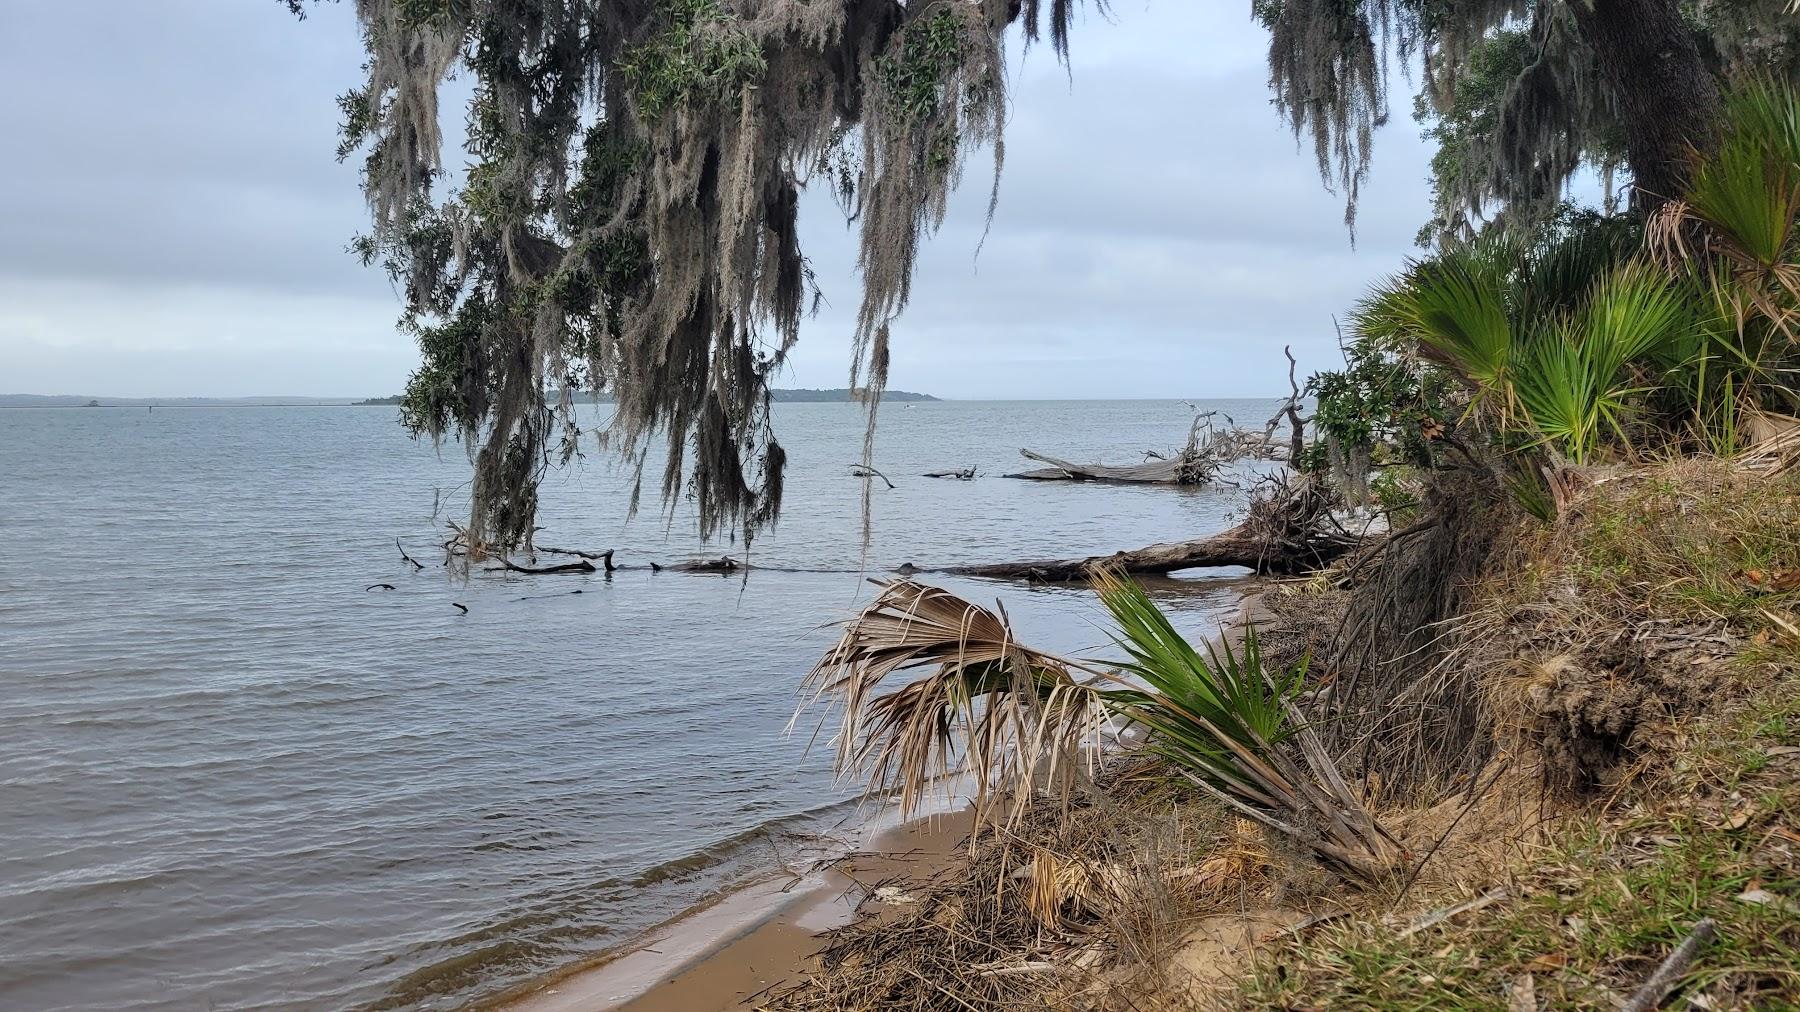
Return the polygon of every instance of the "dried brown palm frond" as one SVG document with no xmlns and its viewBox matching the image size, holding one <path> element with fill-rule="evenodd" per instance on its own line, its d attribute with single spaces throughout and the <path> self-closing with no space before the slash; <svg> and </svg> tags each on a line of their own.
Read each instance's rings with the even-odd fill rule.
<svg viewBox="0 0 1800 1012">
<path fill-rule="evenodd" d="M 842 707 L 843 721 L 834 743 L 839 775 L 866 775 L 870 793 L 896 792 L 903 815 L 914 813 L 933 787 L 966 773 L 977 787 L 976 808 L 984 814 L 996 794 L 1010 794 L 1022 804 L 1045 780 L 1064 786 L 1082 773 L 1073 757 L 1082 739 L 1097 736 L 1104 713 L 1092 688 L 1074 680 L 1070 661 L 1018 644 L 1003 616 L 940 589 L 906 581 L 888 581 L 877 599 L 847 624 L 843 635 L 803 682 L 815 701 L 826 696 Z M 875 694 L 882 681 L 897 671 L 927 669 L 928 673 L 890 694 Z"/>
</svg>

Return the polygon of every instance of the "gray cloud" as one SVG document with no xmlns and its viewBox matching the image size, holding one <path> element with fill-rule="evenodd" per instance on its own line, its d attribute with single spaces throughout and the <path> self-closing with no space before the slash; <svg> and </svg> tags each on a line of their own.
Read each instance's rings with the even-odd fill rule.
<svg viewBox="0 0 1800 1012">
<path fill-rule="evenodd" d="M 361 57 L 347 7 L 327 4 L 298 24 L 273 0 L 160 0 L 155 4 L 40 4 L 2 0 L 6 30 L 0 36 L 0 131 L 13 142 L 0 170 L 0 389 L 114 394 L 381 393 L 397 389 L 416 356 L 391 324 L 399 305 L 385 280 L 341 252 L 365 221 L 354 166 L 335 163 L 336 95 L 356 80 Z M 978 260 L 989 181 L 977 158 L 945 226 L 921 256 L 912 307 L 896 332 L 892 384 L 957 396 L 1159 396 L 1271 392 L 1285 385 L 1281 345 L 1291 342 L 1313 368 L 1335 359 L 1331 322 L 1374 277 L 1399 266 L 1426 211 L 1424 147 L 1404 119 L 1383 132 L 1354 250 L 1341 224 L 1342 200 L 1321 188 L 1309 150 L 1300 150 L 1269 107 L 1262 65 L 1263 35 L 1239 9 L 1155 0 L 1077 28 L 1073 81 L 1044 49 L 1014 62 L 1015 95 L 1000 206 Z M 848 372 L 848 334 L 857 296 L 854 243 L 831 202 L 815 194 L 806 200 L 802 229 L 831 305 L 806 327 L 787 382 L 812 386 L 841 386 Z"/>
</svg>

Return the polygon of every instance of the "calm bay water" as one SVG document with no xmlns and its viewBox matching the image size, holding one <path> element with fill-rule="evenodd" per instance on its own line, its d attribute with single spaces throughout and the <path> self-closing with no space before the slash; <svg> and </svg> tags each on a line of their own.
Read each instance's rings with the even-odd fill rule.
<svg viewBox="0 0 1800 1012">
<path fill-rule="evenodd" d="M 853 404 L 778 405 L 776 426 L 790 457 L 784 521 L 756 543 L 750 580 L 650 571 L 648 566 L 731 549 L 698 544 L 689 512 L 625 520 L 629 481 L 597 453 L 544 487 L 542 544 L 616 551 L 626 569 L 608 576 L 452 575 L 439 567 L 444 517 L 460 518 L 468 467 L 459 445 L 434 450 L 405 438 L 390 407 L 0 410 L 0 1009 L 452 1008 L 629 940 L 647 927 L 771 866 L 855 815 L 852 790 L 832 784 L 825 750 L 784 734 L 801 676 L 834 637 L 824 626 L 867 600 L 857 479 L 863 415 Z M 1192 412 L 1180 402 L 945 402 L 883 408 L 876 464 L 900 487 L 876 490 L 868 570 L 1106 552 L 1221 529 L 1243 502 L 1239 491 L 1063 485 L 1004 480 L 1021 445 L 1070 458 L 1127 461 L 1180 442 Z M 1072 652 L 1101 644 L 1101 614 L 1085 591 L 938 579 L 982 602 L 1002 598 L 1027 641 Z M 1217 575 L 1156 585 L 1155 594 L 1195 635 L 1210 632 L 1235 599 Z M 1269 416 L 1273 401 L 1212 402 L 1251 425 Z M 985 473 L 974 482 L 921 479 L 920 472 L 976 465 Z M 428 567 L 417 574 L 397 557 L 396 536 Z"/>
</svg>

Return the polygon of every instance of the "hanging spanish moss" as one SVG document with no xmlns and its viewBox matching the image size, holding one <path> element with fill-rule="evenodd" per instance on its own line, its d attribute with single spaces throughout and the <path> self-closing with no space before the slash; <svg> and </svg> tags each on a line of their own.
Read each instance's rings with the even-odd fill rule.
<svg viewBox="0 0 1800 1012">
<path fill-rule="evenodd" d="M 1635 122 L 1621 111 L 1621 79 L 1652 94 L 1651 78 L 1695 74 L 1704 78 L 1752 73 L 1792 74 L 1800 57 L 1800 22 L 1780 0 L 1253 0 L 1253 14 L 1270 30 L 1269 71 L 1276 105 L 1298 138 L 1310 139 L 1324 183 L 1346 198 L 1346 222 L 1353 227 L 1362 185 L 1368 174 L 1373 132 L 1387 120 L 1390 76 L 1397 69 L 1421 75 L 1413 111 L 1439 146 L 1432 165 L 1436 212 L 1421 239 L 1460 241 L 1497 216 L 1530 227 L 1554 215 L 1570 178 L 1585 165 L 1611 183 L 1632 150 L 1678 160 L 1705 138 L 1658 136 L 1656 120 Z M 1669 19 L 1690 38 L 1651 41 L 1665 57 L 1657 66 L 1620 64 L 1631 58 L 1617 44 L 1663 8 L 1680 10 Z M 1695 102 L 1703 102 L 1712 91 L 1709 81 L 1691 90 Z M 1694 49 L 1697 38 L 1702 51 L 1691 64 L 1675 57 Z M 1610 77 L 1600 64 L 1612 58 Z"/>
<path fill-rule="evenodd" d="M 867 386 L 871 441 L 893 323 L 906 305 L 920 243 L 937 228 L 972 150 L 992 147 L 998 184 L 1006 103 L 1005 32 L 1017 20 L 1027 44 L 1046 31 L 1058 55 L 1066 52 L 1073 0 L 357 0 L 356 8 L 369 58 L 367 83 L 344 97 L 344 156 L 364 151 L 364 184 L 374 228 L 358 245 L 366 261 L 383 263 L 407 299 L 402 324 L 416 336 L 424 356 L 403 400 L 403 420 L 418 435 L 457 435 L 470 447 L 475 470 L 469 538 L 476 551 L 530 546 L 538 482 L 549 467 L 580 452 L 576 391 L 611 391 L 617 406 L 599 444 L 636 465 L 632 507 L 639 505 L 649 451 L 660 436 L 668 457 L 655 488 L 666 508 L 691 497 L 703 537 L 753 535 L 778 519 L 785 455 L 770 424 L 770 388 L 818 295 L 798 237 L 799 192 L 814 179 L 829 185 L 860 234 L 862 299 L 853 335 L 852 387 Z M 475 82 L 466 115 L 468 169 L 447 191 L 440 89 L 459 73 Z"/>
</svg>

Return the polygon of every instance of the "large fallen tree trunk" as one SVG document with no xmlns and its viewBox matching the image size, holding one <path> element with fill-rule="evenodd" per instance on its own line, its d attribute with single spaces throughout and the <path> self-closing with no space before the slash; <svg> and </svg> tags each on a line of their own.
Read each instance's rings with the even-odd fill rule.
<svg viewBox="0 0 1800 1012">
<path fill-rule="evenodd" d="M 1076 464 L 1022 448 L 1020 454 L 1027 459 L 1050 465 L 1050 467 L 1006 475 L 1010 478 L 1057 481 L 1085 481 L 1166 484 L 1198 484 L 1210 479 L 1215 469 L 1210 462 L 1187 458 L 1186 454 L 1170 459 L 1153 459 L 1133 465 Z"/>
<path fill-rule="evenodd" d="M 954 567 L 948 572 L 964 575 L 1046 582 L 1085 581 L 1093 569 L 1108 567 L 1131 574 L 1163 574 L 1187 569 L 1241 566 L 1263 574 L 1291 574 L 1315 571 L 1345 554 L 1355 543 L 1353 539 L 1328 538 L 1296 546 L 1297 552 L 1273 551 L 1258 538 L 1237 528 L 1200 540 L 1153 545 L 1133 550 L 1079 559 L 1041 560 Z"/>
<path fill-rule="evenodd" d="M 1218 412 L 1208 411 L 1196 416 L 1184 447 L 1168 456 L 1146 451 L 1144 462 L 1124 465 L 1077 464 L 1028 449 L 1020 449 L 1022 457 L 1050 466 L 1004 476 L 1029 480 L 1194 485 L 1211 482 L 1225 465 L 1246 458 L 1281 459 L 1292 452 L 1273 445 L 1270 436 L 1238 428 L 1214 429 L 1210 418 Z"/>
<path fill-rule="evenodd" d="M 1264 574 L 1290 574 L 1310 572 L 1326 566 L 1362 543 L 1363 539 L 1344 530 L 1332 520 L 1330 496 L 1305 480 L 1293 485 L 1276 482 L 1273 491 L 1252 503 L 1249 518 L 1228 530 L 1203 539 L 1154 545 L 1139 549 L 1077 559 L 1039 560 L 954 567 L 946 571 L 961 575 L 1049 582 L 1084 581 L 1095 568 L 1109 567 L 1126 573 L 1159 574 L 1197 568 L 1240 566 Z"/>
</svg>

